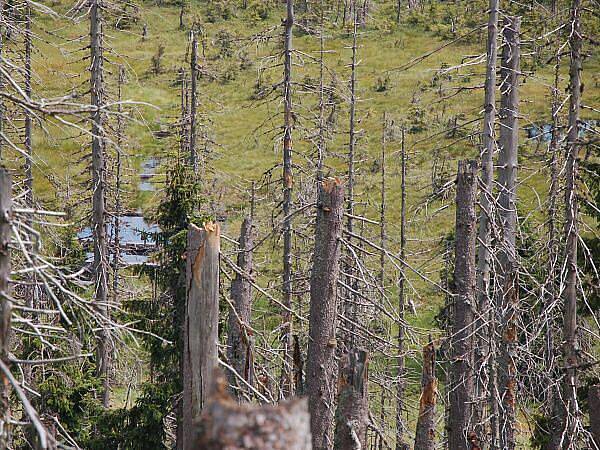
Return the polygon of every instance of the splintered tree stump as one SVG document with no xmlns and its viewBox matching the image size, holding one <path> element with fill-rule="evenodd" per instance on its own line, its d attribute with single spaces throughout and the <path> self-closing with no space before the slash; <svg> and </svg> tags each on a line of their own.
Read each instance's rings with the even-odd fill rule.
<svg viewBox="0 0 600 450">
<path fill-rule="evenodd" d="M 339 394 L 336 414 L 335 449 L 342 450 L 358 450 L 366 448 L 366 442 L 367 426 L 369 422 L 368 393 L 368 353 L 360 349 L 351 349 L 346 356 L 343 366 L 340 371 L 339 382 Z"/>
<path fill-rule="evenodd" d="M 276 406 L 270 405 L 238 405 L 227 392 L 227 387 L 225 381 L 221 380 L 215 394 L 210 398 L 203 411 L 200 420 L 196 425 L 197 432 L 194 449 L 205 450 L 311 450 L 310 416 L 308 412 L 306 399 L 296 399 L 281 403 Z"/>
<path fill-rule="evenodd" d="M 435 348 L 433 342 L 431 342 L 423 348 L 423 362 L 422 379 L 421 383 L 422 389 L 420 400 L 419 415 L 417 421 L 414 450 L 434 450 L 435 446 L 435 412 L 437 396 L 437 379 L 435 375 Z"/>
</svg>

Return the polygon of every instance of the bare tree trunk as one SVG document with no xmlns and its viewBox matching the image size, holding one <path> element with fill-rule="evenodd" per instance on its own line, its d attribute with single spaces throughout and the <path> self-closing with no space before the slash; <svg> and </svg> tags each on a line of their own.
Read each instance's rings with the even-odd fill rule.
<svg viewBox="0 0 600 450">
<path fill-rule="evenodd" d="M 291 213 L 293 204 L 292 197 L 293 186 L 292 155 L 293 151 L 292 146 L 293 113 L 292 94 L 292 62 L 294 13 L 293 0 L 287 0 L 287 14 L 285 22 L 284 61 L 284 80 L 283 85 L 284 93 L 284 124 L 283 147 L 283 212 L 284 216 L 283 231 L 283 303 L 286 308 L 283 312 L 283 348 L 284 352 L 281 382 L 282 394 L 284 398 L 293 395 L 294 391 L 292 372 L 292 346 L 293 318 L 289 311 L 292 306 L 292 234 Z"/>
<path fill-rule="evenodd" d="M 486 73 L 485 86 L 483 136 L 483 147 L 481 155 L 481 189 L 479 198 L 480 206 L 477 259 L 477 302 L 478 314 L 475 328 L 477 335 L 475 362 L 475 367 L 478 372 L 476 379 L 476 390 L 477 402 L 474 409 L 476 433 L 481 436 L 485 435 L 483 424 L 485 419 L 486 389 L 489 393 L 493 392 L 486 378 L 486 364 L 487 358 L 486 351 L 490 328 L 484 324 L 490 316 L 492 310 L 489 295 L 490 269 L 490 256 L 491 230 L 490 221 L 493 216 L 492 208 L 493 204 L 493 173 L 494 169 L 493 158 L 495 147 L 494 134 L 496 110 L 496 74 L 499 0 L 489 0 L 489 14 L 488 25 Z"/>
<path fill-rule="evenodd" d="M 473 342 L 472 333 L 474 314 L 473 307 L 475 299 L 475 249 L 477 233 L 477 219 L 475 210 L 477 182 L 477 162 L 465 160 L 459 161 L 456 194 L 456 217 L 454 281 L 455 285 L 454 314 L 451 341 L 451 375 L 449 448 L 453 450 L 471 449 L 466 438 L 470 432 L 472 407 L 474 388 L 472 361 Z"/>
<path fill-rule="evenodd" d="M 600 414 L 598 413 L 600 410 L 600 385 L 593 385 L 595 386 L 590 386 L 588 394 L 588 403 L 590 414 L 590 430 L 592 438 L 592 443 L 591 450 L 600 450 Z"/>
<path fill-rule="evenodd" d="M 28 208 L 33 208 L 34 197 L 33 196 L 33 162 L 32 139 L 32 120 L 31 113 L 28 109 L 24 109 L 24 131 L 25 135 L 24 144 L 26 156 L 25 163 L 25 184 L 26 190 L 25 201 Z M 27 2 L 25 14 L 25 42 L 24 89 L 25 93 L 28 98 L 32 98 L 32 68 L 31 64 L 32 48 L 31 13 L 29 2 Z M 32 224 L 31 217 L 28 217 L 27 223 L 31 228 Z"/>
<path fill-rule="evenodd" d="M 335 422 L 336 426 L 335 433 L 334 448 L 338 450 L 361 450 L 366 448 L 367 426 L 369 422 L 368 387 L 368 353 L 361 349 L 350 349 L 340 370 L 338 381 L 338 401 Z"/>
<path fill-rule="evenodd" d="M 120 221 L 122 212 L 121 208 L 122 170 L 122 147 L 124 144 L 124 130 L 122 112 L 123 114 L 122 103 L 122 90 L 125 79 L 125 69 L 123 65 L 119 65 L 119 69 L 117 93 L 117 98 L 118 102 L 117 109 L 118 114 L 117 118 L 116 141 L 115 180 L 115 206 L 113 224 L 113 259 L 112 257 L 113 284 L 112 288 L 113 292 L 113 300 L 116 305 L 118 301 L 119 279 L 120 257 Z"/>
<path fill-rule="evenodd" d="M 189 136 L 188 138 L 190 165 L 197 176 L 198 173 L 198 159 L 196 145 L 196 121 L 197 99 L 197 87 L 198 69 L 197 56 L 198 44 L 196 32 L 192 29 L 191 34 L 191 49 L 190 64 L 191 88 L 189 110 L 190 110 L 189 125 Z"/>
<path fill-rule="evenodd" d="M 579 145 L 578 136 L 578 123 L 580 111 L 582 84 L 581 78 L 582 66 L 581 52 L 582 42 L 581 26 L 580 22 L 581 0 L 573 0 L 571 12 L 571 26 L 569 38 L 570 52 L 570 97 L 568 121 L 565 199 L 565 215 L 566 219 L 565 228 L 565 261 L 564 265 L 566 272 L 565 287 L 563 292 L 564 304 L 563 340 L 564 344 L 563 355 L 566 372 L 563 383 L 563 410 L 562 414 L 563 424 L 563 432 L 562 449 L 577 449 L 576 425 L 580 418 L 580 413 L 577 402 L 577 365 L 579 365 L 577 335 L 577 295 L 578 213 L 577 182 Z"/>
<path fill-rule="evenodd" d="M 4 139 L 2 135 L 4 131 L 5 110 L 3 97 L 0 97 L 0 162 L 2 161 L 3 155 L 3 151 Z M 0 26 L 3 30 L 7 27 L 6 18 L 4 12 L 5 0 L 0 0 Z M 4 48 L 4 33 L 0 31 L 0 56 L 1 58 Z M 4 77 L 2 73 L 0 73 L 0 91 L 4 90 Z"/>
<path fill-rule="evenodd" d="M 103 42 L 103 7 L 100 0 L 90 0 L 90 55 L 91 59 L 90 80 L 91 103 L 94 108 L 92 115 L 92 187 L 93 191 L 92 212 L 92 224 L 94 248 L 94 255 L 93 270 L 95 281 L 95 296 L 96 306 L 106 322 L 109 317 L 108 298 L 107 257 L 105 195 L 106 186 L 105 173 L 105 141 L 104 114 L 102 110 L 104 106 Z M 104 408 L 108 408 L 110 397 L 110 342 L 107 328 L 103 327 L 98 338 L 97 361 L 97 372 L 103 383 L 103 390 L 102 395 Z"/>
<path fill-rule="evenodd" d="M 214 375 L 218 362 L 217 353 L 219 310 L 219 272 L 220 228 L 218 223 L 206 223 L 203 230 L 190 223 L 188 231 L 188 245 L 186 255 L 186 275 L 187 297 L 184 319 L 183 390 L 183 450 L 194 450 L 194 421 L 198 419 L 202 410 L 214 387 Z"/>
<path fill-rule="evenodd" d="M 338 305 L 337 286 L 339 274 L 339 262 L 341 247 L 340 241 L 342 225 L 344 188 L 338 179 L 325 179 L 320 188 L 319 194 L 310 293 L 309 341 L 307 363 L 307 393 L 309 400 L 309 409 L 311 413 L 311 426 L 313 450 L 325 450 L 331 448 L 330 444 L 335 392 L 336 388 L 335 381 L 336 369 L 335 352 L 337 344 L 336 335 L 337 309 Z"/>
<path fill-rule="evenodd" d="M 404 349 L 405 331 L 404 327 L 405 305 L 405 300 L 404 289 L 405 283 L 404 266 L 400 272 L 399 283 L 399 299 L 398 313 L 399 317 L 398 328 L 398 348 L 397 371 L 396 412 L 396 450 L 405 450 L 407 445 L 404 441 L 404 435 L 406 430 L 406 426 L 402 415 L 404 411 L 405 379 L 405 366 Z M 403 127 L 401 138 L 401 211 L 400 238 L 400 260 L 404 263 L 406 256 L 406 193 L 406 162 L 405 139 L 405 131 Z"/>
<path fill-rule="evenodd" d="M 248 277 L 236 274 L 231 286 L 231 299 L 234 309 L 230 309 L 228 323 L 227 352 L 229 363 L 243 379 L 251 385 L 254 384 L 253 349 L 252 335 L 247 331 L 251 321 L 252 289 L 251 285 L 247 278 L 253 276 L 253 259 L 254 231 L 251 217 L 246 217 L 242 224 L 240 234 L 237 261 L 237 265 Z M 239 384 L 237 377 L 230 373 L 229 382 L 232 387 Z"/>
<path fill-rule="evenodd" d="M 519 109 L 518 80 L 520 69 L 520 17 L 506 17 L 503 29 L 504 44 L 502 58 L 501 83 L 500 135 L 499 140 L 500 151 L 498 162 L 498 178 L 499 192 L 498 211 L 500 234 L 496 280 L 498 285 L 496 302 L 499 316 L 501 338 L 498 359 L 498 381 L 500 400 L 500 411 L 499 424 L 501 449 L 514 450 L 516 443 L 516 379 L 515 354 L 517 341 L 516 318 L 519 293 L 518 288 L 518 257 L 516 248 L 517 206 L 516 186 L 518 159 L 518 113 Z"/>
<path fill-rule="evenodd" d="M 6 169 L 0 167 L 0 359 L 6 367 L 10 367 L 9 352 L 9 342 L 11 326 L 11 315 L 12 305 L 9 294 L 10 290 L 9 281 L 11 270 L 9 249 L 11 237 L 12 203 L 12 184 L 11 177 Z M 4 373 L 0 370 L 0 448 L 10 448 L 11 439 L 10 420 L 11 415 L 9 402 L 10 392 L 9 388 L 10 384 Z"/>
<path fill-rule="evenodd" d="M 280 403 L 276 406 L 270 405 L 257 406 L 253 405 L 238 405 L 227 393 L 225 383 L 221 379 L 221 384 L 217 386 L 217 391 L 208 400 L 200 420 L 196 426 L 194 444 L 190 448 L 206 450 L 266 450 L 270 449 L 303 450 L 311 450 L 310 420 L 306 399 L 297 399 Z"/>
<path fill-rule="evenodd" d="M 435 426 L 435 413 L 437 398 L 437 380 L 435 372 L 436 365 L 435 347 L 430 337 L 430 343 L 423 347 L 423 364 L 421 386 L 422 390 L 420 399 L 419 414 L 416 427 L 414 450 L 434 450 L 436 441 L 435 437 L 436 433 Z"/>
</svg>

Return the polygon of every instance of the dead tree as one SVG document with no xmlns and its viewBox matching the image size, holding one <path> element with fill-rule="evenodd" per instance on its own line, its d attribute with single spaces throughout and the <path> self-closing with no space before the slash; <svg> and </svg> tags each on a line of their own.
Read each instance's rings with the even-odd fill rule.
<svg viewBox="0 0 600 450">
<path fill-rule="evenodd" d="M 198 158 L 196 146 L 197 94 L 198 64 L 197 60 L 198 42 L 196 33 L 193 29 L 190 33 L 191 43 L 190 68 L 190 89 L 189 112 L 189 136 L 187 140 L 189 151 L 190 165 L 197 176 L 198 172 Z"/>
<path fill-rule="evenodd" d="M 518 155 L 518 114 L 519 108 L 518 85 L 520 66 L 520 17 L 507 17 L 503 29 L 504 44 L 502 56 L 501 83 L 500 133 L 499 137 L 498 180 L 499 191 L 498 210 L 499 229 L 498 256 L 498 267 L 496 275 L 497 291 L 496 306 L 498 310 L 499 329 L 501 337 L 497 358 L 498 384 L 500 399 L 499 412 L 500 448 L 511 450 L 516 446 L 515 428 L 516 424 L 516 379 L 515 354 L 517 342 L 516 317 L 518 305 L 518 262 L 516 246 L 517 208 L 517 195 L 516 190 Z"/>
<path fill-rule="evenodd" d="M 231 299 L 232 307 L 229 312 L 228 325 L 227 350 L 228 362 L 238 374 L 250 385 L 254 384 L 253 352 L 252 337 L 250 329 L 252 298 L 252 288 L 249 280 L 253 275 L 253 257 L 254 235 L 252 218 L 247 216 L 242 223 L 238 245 L 237 266 L 245 275 L 237 273 L 231 285 Z M 229 373 L 229 382 L 232 387 L 240 384 L 235 374 Z"/>
<path fill-rule="evenodd" d="M 5 111 L 4 98 L 0 95 L 0 162 L 3 157 L 3 151 L 4 139 L 3 135 L 4 131 Z M 5 0 L 0 0 L 0 26 L 6 27 L 6 20 L 4 12 Z M 1 58 L 4 48 L 4 32 L 0 32 L 0 56 Z M 4 75 L 0 72 L 0 91 L 3 91 L 4 87 Z"/>
<path fill-rule="evenodd" d="M 293 0 L 287 0 L 286 5 L 287 14 L 284 24 L 284 73 L 283 86 L 284 114 L 283 147 L 283 251 L 283 303 L 285 308 L 283 312 L 283 348 L 284 352 L 281 382 L 281 391 L 284 398 L 293 394 L 294 390 L 292 375 L 292 336 L 293 328 L 291 311 L 292 303 L 292 232 L 291 215 L 293 203 L 292 195 L 293 189 L 292 154 L 293 105 L 292 100 L 292 62 L 294 13 Z"/>
<path fill-rule="evenodd" d="M 405 304 L 405 295 L 404 291 L 405 283 L 405 279 L 404 272 L 401 270 L 398 285 L 398 314 L 399 318 L 398 327 L 398 337 L 397 379 L 396 396 L 396 450 L 403 450 L 407 447 L 404 441 L 404 436 L 406 428 L 402 414 L 404 410 L 405 380 L 405 366 L 404 349 L 405 331 L 404 326 Z M 401 211 L 400 236 L 400 260 L 404 263 L 406 256 L 406 166 L 405 132 L 403 127 L 401 138 Z"/>
<path fill-rule="evenodd" d="M 470 428 L 470 423 L 474 393 L 473 366 L 472 368 L 473 340 L 472 334 L 474 315 L 473 309 L 475 298 L 475 249 L 477 233 L 477 219 L 475 210 L 477 182 L 477 165 L 475 161 L 464 160 L 459 161 L 456 194 L 455 266 L 454 275 L 455 290 L 451 344 L 450 393 L 449 448 L 455 450 L 469 449 L 467 438 Z"/>
<path fill-rule="evenodd" d="M 313 450 L 330 449 L 331 429 L 334 404 L 336 367 L 335 354 L 337 344 L 336 337 L 337 310 L 338 306 L 337 286 L 339 274 L 339 261 L 341 249 L 341 239 L 344 193 L 344 185 L 338 179 L 327 179 L 320 185 L 315 233 L 315 242 L 310 289 L 309 342 L 306 373 L 307 391 L 311 416 L 311 426 Z"/>
<path fill-rule="evenodd" d="M 219 310 L 219 272 L 220 228 L 218 223 L 206 223 L 203 229 L 191 224 L 188 229 L 186 261 L 186 277 L 187 299 L 185 308 L 184 323 L 183 385 L 183 450 L 193 449 L 193 423 L 199 416 L 210 395 L 214 385 L 213 375 L 218 363 L 217 354 Z"/>
<path fill-rule="evenodd" d="M 90 0 L 90 56 L 91 60 L 90 75 L 90 83 L 91 103 L 94 109 L 91 116 L 92 130 L 92 223 L 94 254 L 93 267 L 95 286 L 95 296 L 96 306 L 101 314 L 107 319 L 109 315 L 108 300 L 107 253 L 105 197 L 106 185 L 105 174 L 105 123 L 103 110 L 105 103 L 104 95 L 103 42 L 103 7 L 100 0 Z M 110 370 L 110 344 L 108 331 L 103 327 L 98 340 L 97 357 L 97 372 L 103 383 L 103 391 L 102 395 L 104 408 L 109 406 L 110 386 L 109 374 Z"/>
<path fill-rule="evenodd" d="M 191 448 L 207 450 L 311 450 L 310 420 L 306 399 L 296 399 L 281 403 L 276 406 L 270 405 L 257 406 L 253 405 L 239 405 L 228 395 L 225 381 L 221 380 L 214 393 L 209 399 L 196 426 L 194 444 Z"/>
<path fill-rule="evenodd" d="M 486 380 L 486 372 L 485 367 L 487 342 L 489 338 L 489 327 L 484 324 L 491 311 L 491 303 L 489 298 L 491 229 L 490 222 L 493 217 L 493 177 L 494 167 L 493 156 L 496 145 L 494 135 L 496 112 L 496 76 L 499 0 L 489 0 L 489 15 L 488 24 L 486 73 L 485 86 L 483 132 L 482 131 L 483 146 L 481 156 L 481 188 L 479 198 L 480 207 L 477 258 L 477 301 L 478 317 L 476 323 L 477 342 L 475 367 L 479 374 L 476 378 L 476 388 L 477 402 L 474 410 L 475 414 L 476 430 L 478 434 L 483 435 L 483 430 L 481 424 L 484 420 L 486 391 L 493 392 Z"/>
<path fill-rule="evenodd" d="M 578 203 L 577 192 L 578 158 L 580 144 L 578 140 L 578 125 L 581 103 L 581 93 L 583 86 L 581 79 L 582 65 L 582 38 L 580 18 L 581 8 L 581 0 L 573 0 L 571 12 L 571 26 L 569 38 L 570 54 L 570 95 L 568 121 L 566 165 L 565 208 L 565 260 L 564 265 L 566 273 L 563 295 L 564 302 L 563 343 L 563 363 L 566 371 L 563 381 L 563 389 L 562 398 L 563 404 L 562 419 L 563 423 L 562 430 L 563 434 L 562 449 L 577 448 L 576 431 L 577 422 L 581 419 L 577 401 L 577 367 L 579 363 L 577 336 L 577 277 L 578 265 L 577 261 L 578 249 Z"/>
<path fill-rule="evenodd" d="M 122 148 L 124 144 L 124 131 L 122 99 L 122 91 L 125 80 L 125 69 L 123 65 L 119 65 L 119 69 L 117 91 L 117 98 L 118 102 L 117 109 L 118 114 L 117 118 L 116 137 L 115 141 L 116 145 L 115 172 L 115 200 L 113 217 L 113 242 L 112 271 L 113 281 L 112 286 L 113 300 L 117 305 L 118 297 L 119 279 L 120 257 L 120 222 L 122 211 L 121 197 L 122 185 Z"/>
<path fill-rule="evenodd" d="M 24 144 L 26 156 L 25 163 L 25 184 L 26 190 L 25 199 L 27 207 L 33 208 L 34 197 L 33 194 L 33 160 L 32 137 L 32 114 L 30 110 L 24 109 Z M 28 1 L 26 2 L 25 11 L 25 50 L 24 73 L 24 90 L 27 97 L 32 99 L 32 60 L 31 62 L 32 51 L 31 8 Z M 28 226 L 32 226 L 31 218 L 28 222 Z"/>
<path fill-rule="evenodd" d="M 9 283 L 11 270 L 10 259 L 10 251 L 12 208 L 12 186 L 11 177 L 6 169 L 0 167 L 0 360 L 6 367 L 10 367 L 9 354 L 9 345 L 11 325 L 11 314 L 12 306 Z M 9 402 L 10 394 L 9 388 L 10 383 L 6 375 L 0 371 L 0 448 L 10 448 L 10 419 L 11 415 Z"/>
<path fill-rule="evenodd" d="M 346 355 L 338 377 L 338 400 L 335 421 L 335 429 L 334 448 L 338 450 L 360 450 L 366 448 L 367 428 L 369 421 L 368 386 L 368 353 L 361 349 L 350 349 Z"/>
<path fill-rule="evenodd" d="M 436 359 L 434 342 L 430 339 L 429 343 L 423 347 L 423 364 L 421 384 L 421 395 L 419 405 L 419 414 L 416 427 L 414 450 L 434 450 L 436 441 L 435 436 L 435 413 L 437 398 L 437 380 L 435 372 L 436 366 Z"/>
</svg>

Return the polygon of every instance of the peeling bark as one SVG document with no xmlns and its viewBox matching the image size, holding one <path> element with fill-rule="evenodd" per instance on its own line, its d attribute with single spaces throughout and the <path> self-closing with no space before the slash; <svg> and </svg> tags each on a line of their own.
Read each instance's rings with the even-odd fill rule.
<svg viewBox="0 0 600 450">
<path fill-rule="evenodd" d="M 438 382 L 435 373 L 436 360 L 434 343 L 431 342 L 423 348 L 423 360 L 422 379 L 421 383 L 422 391 L 419 406 L 419 415 L 417 421 L 415 443 L 414 450 L 434 450 L 436 441 L 435 436 L 435 413 L 437 397 L 437 388 Z"/>
</svg>

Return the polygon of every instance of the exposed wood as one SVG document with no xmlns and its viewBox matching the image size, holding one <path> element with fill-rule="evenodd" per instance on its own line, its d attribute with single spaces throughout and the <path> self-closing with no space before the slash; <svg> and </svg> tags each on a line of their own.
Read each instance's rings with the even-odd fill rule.
<svg viewBox="0 0 600 450">
<path fill-rule="evenodd" d="M 251 385 L 254 385 L 253 346 L 253 337 L 250 331 L 252 296 L 252 287 L 248 279 L 237 273 L 231 285 L 231 301 L 235 310 L 230 309 L 228 321 L 227 354 L 229 363 L 243 379 Z M 251 217 L 246 217 L 242 223 L 238 245 L 237 266 L 249 277 L 253 277 L 253 259 L 254 231 Z M 237 376 L 230 373 L 229 378 L 230 385 L 234 386 L 238 384 Z"/>
<path fill-rule="evenodd" d="M 340 239 L 342 228 L 344 193 L 344 186 L 339 180 L 330 178 L 323 181 L 320 188 L 315 233 L 315 244 L 310 289 L 309 341 L 306 376 L 311 422 L 313 450 L 331 449 L 331 426 L 333 419 L 333 404 L 336 388 L 335 380 L 336 372 L 335 352 L 337 344 L 336 337 L 337 313 L 338 303 L 337 286 L 339 275 L 339 261 L 341 249 Z"/>
<path fill-rule="evenodd" d="M 218 223 L 208 223 L 201 229 L 191 223 L 188 229 L 186 260 L 186 276 L 187 298 L 184 317 L 183 391 L 183 450 L 193 450 L 193 423 L 198 418 L 214 387 L 214 373 L 218 363 L 217 354 L 219 310 L 219 273 L 220 227 Z"/>
<path fill-rule="evenodd" d="M 436 434 L 435 417 L 437 397 L 437 386 L 438 384 L 435 372 L 436 366 L 436 350 L 433 341 L 423 347 L 423 363 L 421 383 L 421 395 L 419 403 L 419 414 L 416 427 L 414 450 L 434 450 L 436 442 Z"/>
<path fill-rule="evenodd" d="M 227 392 L 226 384 L 222 381 L 218 386 L 214 395 L 209 398 L 200 420 L 196 425 L 196 436 L 192 448 L 206 450 L 311 450 L 310 421 L 306 399 L 296 399 L 280 403 L 276 406 L 270 405 L 257 406 L 253 405 L 239 405 L 231 399 Z"/>
<path fill-rule="evenodd" d="M 473 346 L 472 328 L 473 328 L 475 293 L 475 249 L 477 233 L 475 205 L 476 201 L 477 175 L 477 162 L 465 160 L 459 161 L 456 194 L 455 266 L 454 273 L 455 292 L 451 342 L 451 373 L 449 424 L 449 448 L 455 450 L 471 449 L 467 439 L 471 424 L 474 380 L 472 364 Z"/>
<path fill-rule="evenodd" d="M 357 450 L 366 449 L 367 427 L 369 420 L 368 389 L 368 353 L 361 349 L 350 349 L 343 359 L 338 380 L 338 401 L 335 419 L 335 433 L 334 448 L 338 450 Z"/>
<path fill-rule="evenodd" d="M 500 398 L 499 419 L 499 448 L 513 450 L 516 445 L 516 391 L 517 387 L 515 357 L 517 341 L 516 315 L 518 311 L 518 257 L 516 248 L 517 218 L 517 184 L 519 91 L 518 86 L 520 71 L 520 17 L 507 17 L 504 22 L 503 31 L 504 44 L 503 48 L 500 90 L 502 94 L 500 113 L 500 125 L 498 171 L 498 217 L 500 232 L 498 247 L 498 267 L 496 275 L 497 293 L 496 304 L 499 323 L 500 339 L 498 355 L 498 385 Z"/>
</svg>

